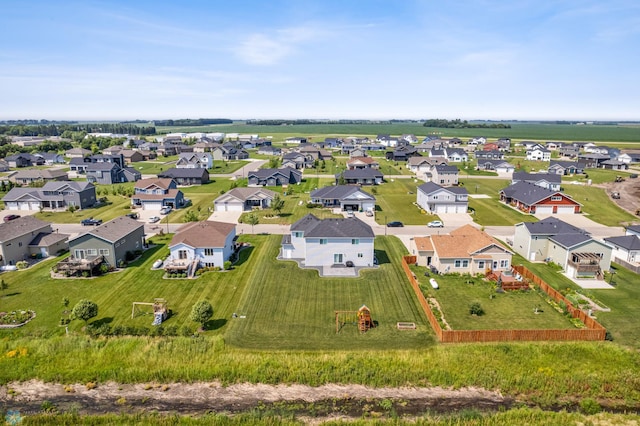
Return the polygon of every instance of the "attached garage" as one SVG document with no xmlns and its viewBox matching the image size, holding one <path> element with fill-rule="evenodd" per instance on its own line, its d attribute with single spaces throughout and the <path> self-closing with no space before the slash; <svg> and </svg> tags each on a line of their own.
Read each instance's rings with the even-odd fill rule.
<svg viewBox="0 0 640 426">
<path fill-rule="evenodd" d="M 244 203 L 241 201 L 235 201 L 237 200 L 231 201 L 232 200 L 226 201 L 221 201 L 223 200 L 214 202 L 214 207 L 215 211 L 243 212 L 244 210 Z"/>
<path fill-rule="evenodd" d="M 553 214 L 553 206 L 536 206 L 535 214 Z"/>
<path fill-rule="evenodd" d="M 575 212 L 575 207 L 573 206 L 558 206 L 557 209 L 557 214 L 574 214 Z"/>
<path fill-rule="evenodd" d="M 160 211 L 163 206 L 161 201 L 145 201 L 142 205 L 143 210 Z"/>
</svg>

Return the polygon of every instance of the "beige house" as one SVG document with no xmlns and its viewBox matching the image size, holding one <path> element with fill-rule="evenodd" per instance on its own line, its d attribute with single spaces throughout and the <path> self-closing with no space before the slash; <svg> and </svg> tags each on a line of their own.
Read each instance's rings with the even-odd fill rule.
<svg viewBox="0 0 640 426">
<path fill-rule="evenodd" d="M 469 225 L 465 225 L 446 235 L 433 235 L 425 237 L 417 237 L 413 239 L 412 254 L 417 255 L 417 263 L 422 266 L 431 266 L 435 268 L 441 273 L 457 273 L 484 274 L 490 271 L 511 271 L 511 261 L 513 253 L 488 234 Z"/>
<path fill-rule="evenodd" d="M 16 262 L 24 260 L 32 256 L 37 256 L 48 257 L 68 248 L 68 235 L 64 234 L 54 233 L 50 223 L 39 220 L 31 216 L 23 216 L 5 223 L 0 223 L 0 266 L 15 265 Z"/>
</svg>

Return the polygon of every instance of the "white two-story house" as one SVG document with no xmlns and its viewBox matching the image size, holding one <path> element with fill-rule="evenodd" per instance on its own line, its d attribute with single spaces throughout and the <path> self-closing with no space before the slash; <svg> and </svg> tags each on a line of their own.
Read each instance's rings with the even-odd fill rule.
<svg viewBox="0 0 640 426">
<path fill-rule="evenodd" d="M 357 267 L 370 267 L 374 265 L 374 240 L 375 236 L 371 226 L 357 218 L 333 219 L 320 219 L 309 213 L 291 226 L 290 234 L 283 236 L 280 258 L 285 259 L 298 260 L 304 267 L 311 267 L 353 264 Z"/>
</svg>

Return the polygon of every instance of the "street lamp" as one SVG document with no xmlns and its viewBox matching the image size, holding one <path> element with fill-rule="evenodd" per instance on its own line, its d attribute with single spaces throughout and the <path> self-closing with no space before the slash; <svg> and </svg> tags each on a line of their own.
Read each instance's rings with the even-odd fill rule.
<svg viewBox="0 0 640 426">
<path fill-rule="evenodd" d="M 386 228 L 384 228 L 385 230 L 385 236 L 387 236 L 387 217 L 385 214 L 384 218 L 385 218 L 383 226 Z"/>
</svg>

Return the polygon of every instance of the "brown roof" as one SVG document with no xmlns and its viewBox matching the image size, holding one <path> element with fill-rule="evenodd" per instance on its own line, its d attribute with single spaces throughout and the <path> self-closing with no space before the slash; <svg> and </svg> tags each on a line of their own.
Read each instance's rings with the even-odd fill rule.
<svg viewBox="0 0 640 426">
<path fill-rule="evenodd" d="M 472 254 L 484 248 L 494 244 L 506 250 L 498 241 L 484 232 L 477 229 L 470 225 L 465 225 L 453 231 L 448 235 L 431 235 L 431 241 L 435 250 L 440 258 L 457 258 L 455 257 L 466 258 L 471 257 Z"/>
<path fill-rule="evenodd" d="M 222 222 L 208 221 L 191 222 L 184 225 L 179 228 L 173 238 L 169 246 L 172 247 L 178 244 L 182 243 L 195 248 L 224 247 L 227 236 L 235 229 L 235 224 Z"/>
<path fill-rule="evenodd" d="M 371 157 L 367 157 L 357 156 L 351 158 L 346 162 L 348 163 L 357 162 L 361 162 L 367 164 L 376 164 L 379 162 Z"/>
<path fill-rule="evenodd" d="M 163 189 L 168 189 L 173 179 L 167 178 L 149 178 L 145 179 L 138 180 L 135 184 L 135 188 L 140 188 L 144 189 L 154 185 L 159 187 Z"/>
<path fill-rule="evenodd" d="M 414 240 L 415 243 L 418 251 L 433 251 L 433 246 L 430 238 L 428 237 L 415 237 Z"/>
<path fill-rule="evenodd" d="M 151 201 L 156 200 L 160 201 L 169 198 L 175 198 L 180 190 L 176 189 L 171 189 L 166 192 L 168 193 L 160 194 L 148 194 L 144 193 L 134 194 L 132 198 L 140 200 Z"/>
</svg>

